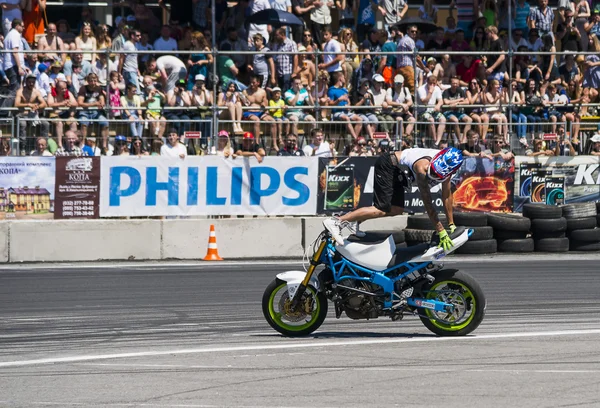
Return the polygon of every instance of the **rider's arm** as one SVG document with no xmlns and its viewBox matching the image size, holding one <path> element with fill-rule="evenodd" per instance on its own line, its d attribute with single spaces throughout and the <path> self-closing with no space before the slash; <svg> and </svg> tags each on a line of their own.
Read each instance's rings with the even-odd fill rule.
<svg viewBox="0 0 600 408">
<path fill-rule="evenodd" d="M 449 224 L 454 224 L 453 215 L 453 197 L 451 189 L 451 183 L 449 178 L 442 183 L 442 197 L 443 203 Z"/>
<path fill-rule="evenodd" d="M 439 232 L 445 229 L 439 219 L 438 214 L 433 204 L 430 188 L 427 179 L 427 168 L 430 162 L 427 160 L 420 160 L 413 165 L 416 175 L 417 183 L 425 209 L 437 232 Z"/>
</svg>

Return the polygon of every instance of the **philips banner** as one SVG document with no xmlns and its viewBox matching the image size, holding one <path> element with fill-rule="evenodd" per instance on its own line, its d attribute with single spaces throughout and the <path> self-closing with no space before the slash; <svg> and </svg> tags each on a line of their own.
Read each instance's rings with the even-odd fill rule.
<svg viewBox="0 0 600 408">
<path fill-rule="evenodd" d="M 482 158 L 468 157 L 463 165 L 452 181 L 452 187 L 455 207 L 463 211 L 484 211 L 511 212 L 513 203 L 514 160 L 506 161 L 499 158 L 492 160 Z M 373 190 L 374 164 L 378 157 L 350 157 L 351 158 L 320 159 L 319 172 L 319 194 L 317 208 L 318 214 L 336 214 L 348 212 L 361 207 L 373 205 Z M 424 212 L 424 208 L 420 193 L 415 182 L 410 191 L 405 192 L 405 210 L 420 213 Z M 441 196 L 441 185 L 432 187 L 432 196 L 435 206 L 439 211 L 443 211 L 443 204 Z"/>
<path fill-rule="evenodd" d="M 592 156 L 578 156 L 574 157 L 517 157 L 516 162 L 519 169 L 516 173 L 517 179 L 515 183 L 515 212 L 522 211 L 523 204 L 533 202 L 555 205 L 570 203 L 600 201 L 600 157 Z"/>
<path fill-rule="evenodd" d="M 310 158 L 266 157 L 260 164 L 253 158 L 224 159 L 220 157 L 201 156 L 182 159 L 159 157 L 103 157 L 101 163 L 100 217 L 130 216 L 177 216 L 200 215 L 315 215 L 318 177 L 317 173 L 318 161 Z"/>
</svg>

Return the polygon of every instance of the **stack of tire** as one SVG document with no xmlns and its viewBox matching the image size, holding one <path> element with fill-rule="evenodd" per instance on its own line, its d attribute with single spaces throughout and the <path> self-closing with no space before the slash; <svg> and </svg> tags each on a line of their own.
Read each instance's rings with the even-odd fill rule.
<svg viewBox="0 0 600 408">
<path fill-rule="evenodd" d="M 483 213 L 454 212 L 454 222 L 456 226 L 463 226 L 473 229 L 473 233 L 466 243 L 456 250 L 456 253 L 463 254 L 489 254 L 497 252 L 497 248 L 496 241 L 493 237 L 493 229 L 487 225 L 487 216 Z M 430 242 L 435 232 L 432 228 L 432 223 L 427 215 L 414 215 L 407 218 L 407 227 L 404 231 L 408 247 L 414 245 L 425 242 Z M 439 218 L 445 228 L 448 228 L 448 221 L 444 214 L 439 214 Z"/>
<path fill-rule="evenodd" d="M 493 235 L 497 242 L 497 246 L 498 252 L 522 253 L 534 252 L 534 240 L 528 235 L 531 227 L 531 223 L 530 219 L 517 214 L 488 213 L 487 216 L 488 225 L 493 229 Z"/>
<path fill-rule="evenodd" d="M 562 216 L 563 212 L 562 208 L 558 206 L 535 203 L 524 204 L 523 211 L 523 215 L 531 220 L 531 231 L 534 244 L 534 248 L 536 252 L 567 252 L 569 249 L 569 240 L 566 236 L 567 226 L 567 220 Z"/>
<path fill-rule="evenodd" d="M 577 204 L 567 204 L 562 207 L 562 213 L 567 222 L 566 228 L 569 241 L 569 250 L 574 251 L 600 251 L 600 228 L 597 228 L 599 224 L 598 208 L 600 208 L 600 203 L 579 203 Z"/>
</svg>

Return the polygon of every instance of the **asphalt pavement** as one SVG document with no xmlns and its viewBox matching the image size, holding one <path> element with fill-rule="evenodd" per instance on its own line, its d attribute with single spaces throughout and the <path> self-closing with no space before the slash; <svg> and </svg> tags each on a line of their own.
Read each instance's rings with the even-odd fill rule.
<svg viewBox="0 0 600 408">
<path fill-rule="evenodd" d="M 298 264 L 276 263 L 224 263 L 218 264 L 162 263 L 5 266 L 0 271 L 0 407 L 350 407 L 413 406 L 476 407 L 600 407 L 600 379 L 600 255 L 539 256 L 469 257 L 446 262 L 473 275 L 480 283 L 489 301 L 485 320 L 472 336 L 461 338 L 436 338 L 415 317 L 396 322 L 384 318 L 368 321 L 336 320 L 331 307 L 328 319 L 314 335 L 303 339 L 286 339 L 272 330 L 263 319 L 260 302 L 263 290 L 279 271 L 300 269 Z"/>
</svg>

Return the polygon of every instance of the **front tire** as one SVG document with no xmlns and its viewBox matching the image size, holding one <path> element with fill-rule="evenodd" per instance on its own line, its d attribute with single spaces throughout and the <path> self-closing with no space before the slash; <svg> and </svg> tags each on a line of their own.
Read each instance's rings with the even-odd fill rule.
<svg viewBox="0 0 600 408">
<path fill-rule="evenodd" d="M 263 295 L 262 304 L 263 313 L 265 318 L 271 327 L 285 336 L 292 337 L 299 337 L 308 335 L 318 329 L 326 318 L 328 306 L 327 299 L 325 295 L 309 285 L 306 289 L 299 306 L 299 310 L 295 312 L 290 311 L 289 307 L 291 300 L 288 295 L 287 286 L 286 282 L 275 278 L 267 287 Z"/>
<path fill-rule="evenodd" d="M 469 334 L 477 328 L 484 318 L 486 305 L 485 295 L 477 282 L 469 274 L 456 270 L 444 270 L 435 274 L 436 279 L 432 284 L 428 284 L 423 287 L 423 294 L 425 299 L 434 299 L 454 304 L 456 310 L 452 313 L 438 312 L 428 309 L 420 309 L 422 323 L 432 332 L 441 336 L 463 336 Z"/>
</svg>

